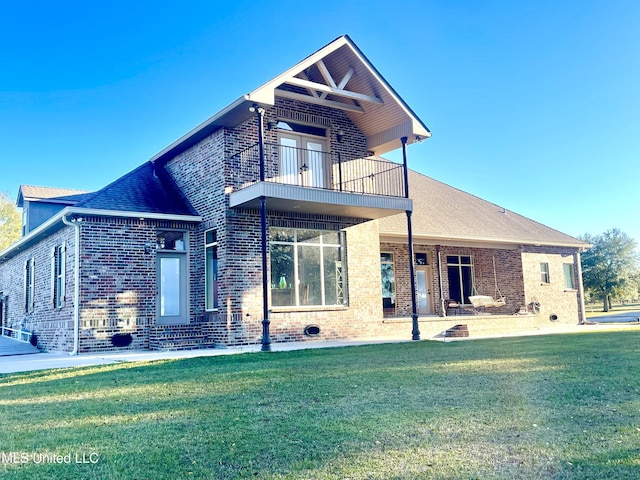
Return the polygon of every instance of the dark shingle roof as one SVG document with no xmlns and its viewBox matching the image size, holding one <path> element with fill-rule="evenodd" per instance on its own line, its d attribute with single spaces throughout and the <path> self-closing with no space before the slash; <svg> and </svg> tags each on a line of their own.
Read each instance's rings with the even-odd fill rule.
<svg viewBox="0 0 640 480">
<path fill-rule="evenodd" d="M 98 209 L 147 213 L 181 215 L 198 215 L 195 210 L 174 182 L 162 167 L 154 166 L 151 162 L 147 162 L 136 169 L 96 192 L 83 201 L 77 204 L 76 207 L 92 209 Z"/>
<path fill-rule="evenodd" d="M 410 196 L 415 201 L 412 217 L 413 234 L 417 237 L 466 241 L 474 241 L 506 243 L 538 244 L 581 247 L 588 246 L 584 242 L 523 216 L 463 191 L 416 172 L 409 171 Z M 406 215 L 395 215 L 379 220 L 380 235 L 406 235 L 407 229 Z"/>
<path fill-rule="evenodd" d="M 69 205 L 73 205 L 87 197 L 91 192 L 83 190 L 50 187 L 26 185 L 20 185 L 17 202 L 18 207 L 22 207 L 24 201 L 41 201 L 51 203 L 57 203 Z"/>
</svg>

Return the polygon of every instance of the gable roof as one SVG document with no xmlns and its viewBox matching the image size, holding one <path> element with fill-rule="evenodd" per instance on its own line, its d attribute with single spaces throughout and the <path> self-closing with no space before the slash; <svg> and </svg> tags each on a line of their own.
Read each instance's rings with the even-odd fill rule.
<svg viewBox="0 0 640 480">
<path fill-rule="evenodd" d="M 17 198 L 17 206 L 22 207 L 25 201 L 44 201 L 48 203 L 55 203 L 67 205 L 73 205 L 85 198 L 89 191 L 83 190 L 61 188 L 37 186 L 25 185 L 20 185 Z"/>
<path fill-rule="evenodd" d="M 562 246 L 585 248 L 590 245 L 575 238 L 473 195 L 414 171 L 409 171 L 410 196 L 414 201 L 414 209 L 412 215 L 412 226 L 414 238 L 442 244 L 481 243 Z M 407 236 L 407 220 L 405 215 L 396 215 L 378 220 L 380 236 Z"/>
<path fill-rule="evenodd" d="M 153 165 L 151 162 L 147 162 L 98 191 L 88 196 L 82 201 L 75 205 L 76 208 L 83 208 L 97 210 L 124 211 L 145 213 L 195 216 L 199 215 L 165 170 L 161 167 Z"/>
<path fill-rule="evenodd" d="M 253 115 L 248 109 L 254 105 L 269 107 L 275 105 L 276 97 L 290 98 L 316 104 L 342 109 L 366 137 L 369 150 L 382 154 L 401 147 L 401 137 L 406 137 L 409 144 L 431 136 L 431 132 L 383 77 L 347 34 L 343 35 L 328 44 L 276 77 L 249 93 L 242 96 L 151 158 L 152 162 L 163 162 L 182 152 L 223 127 L 232 128 L 247 120 Z"/>
</svg>

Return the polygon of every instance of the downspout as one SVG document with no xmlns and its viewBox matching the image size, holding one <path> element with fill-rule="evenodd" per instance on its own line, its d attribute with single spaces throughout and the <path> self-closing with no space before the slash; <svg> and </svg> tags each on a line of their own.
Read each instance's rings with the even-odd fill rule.
<svg viewBox="0 0 640 480">
<path fill-rule="evenodd" d="M 586 317 L 586 311 L 584 293 L 583 279 L 582 275 L 581 258 L 580 251 L 575 252 L 575 261 L 577 269 L 578 284 L 579 306 L 579 324 L 585 323 Z"/>
<path fill-rule="evenodd" d="M 68 353 L 71 356 L 77 355 L 79 347 L 79 300 L 80 262 L 80 226 L 77 221 L 77 219 L 68 220 L 64 214 L 61 219 L 65 225 L 71 226 L 75 228 L 74 263 L 74 300 L 73 298 L 74 306 L 74 345 L 72 351 Z"/>
</svg>

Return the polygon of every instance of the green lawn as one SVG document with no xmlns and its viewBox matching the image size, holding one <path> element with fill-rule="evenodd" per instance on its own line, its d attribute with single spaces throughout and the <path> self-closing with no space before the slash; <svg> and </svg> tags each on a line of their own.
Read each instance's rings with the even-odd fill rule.
<svg viewBox="0 0 640 480">
<path fill-rule="evenodd" d="M 0 473 L 1 478 L 198 479 L 260 478 L 271 479 L 640 479 L 640 378 L 635 370 L 640 362 L 640 334 L 634 330 L 611 332 L 442 343 L 424 342 L 274 353 L 260 353 L 137 364 L 125 364 L 0 376 Z M 41 463 L 58 453 L 60 463 Z"/>
</svg>

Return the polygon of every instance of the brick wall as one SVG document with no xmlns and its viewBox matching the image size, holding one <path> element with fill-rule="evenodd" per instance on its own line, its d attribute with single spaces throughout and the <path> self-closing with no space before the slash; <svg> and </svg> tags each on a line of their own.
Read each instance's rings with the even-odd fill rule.
<svg viewBox="0 0 640 480">
<path fill-rule="evenodd" d="M 522 255 L 522 261 L 526 287 L 525 294 L 528 302 L 535 301 L 540 302 L 540 315 L 545 318 L 555 315 L 559 323 L 577 323 L 582 320 L 579 316 L 579 293 L 577 289 L 578 283 L 577 277 L 573 278 L 576 289 L 567 289 L 565 285 L 564 269 L 563 265 L 566 263 L 574 265 L 574 275 L 577 275 L 578 269 L 576 264 L 575 249 L 556 247 L 535 247 L 531 246 L 523 248 Z M 549 263 L 549 283 L 542 283 L 540 263 Z"/>
<path fill-rule="evenodd" d="M 22 251 L 13 258 L 6 261 L 0 265 L 0 291 L 5 298 L 5 325 L 11 328 L 23 328 L 32 332 L 36 335 L 39 348 L 52 351 L 70 351 L 73 347 L 73 274 L 75 266 L 75 259 L 73 253 L 75 246 L 75 235 L 72 227 L 64 227 L 45 238 L 37 244 Z M 65 300 L 62 308 L 54 308 L 52 301 L 52 275 L 51 252 L 53 247 L 66 244 Z M 25 263 L 30 257 L 34 259 L 35 284 L 33 310 L 25 312 Z"/>
<path fill-rule="evenodd" d="M 204 343 L 243 344 L 260 342 L 262 327 L 262 275 L 260 221 L 259 212 L 253 210 L 229 209 L 225 187 L 256 180 L 255 169 L 240 169 L 236 154 L 257 144 L 257 119 L 253 117 L 233 129 L 221 129 L 168 162 L 166 168 L 205 221 L 192 233 L 191 268 L 191 304 L 193 308 L 191 318 L 194 331 L 205 332 Z M 369 324 L 370 313 L 380 318 L 378 248 L 377 232 L 365 240 L 360 238 L 360 230 L 348 231 L 349 279 L 352 297 L 350 307 L 317 311 L 273 312 L 271 332 L 275 342 L 302 338 L 303 327 L 310 323 L 321 324 L 322 334 L 332 338 L 342 338 L 362 329 L 352 324 L 354 318 Z M 342 111 L 278 98 L 275 106 L 265 111 L 265 126 L 279 118 L 325 126 L 328 132 L 328 149 L 340 152 L 342 160 L 367 156 L 366 139 Z M 218 288 L 220 309 L 217 313 L 204 311 L 204 230 L 216 227 L 218 240 Z M 332 230 L 348 228 L 358 224 L 362 220 L 319 216 L 297 216 L 286 213 L 268 211 L 268 225 L 275 225 Z M 265 128 L 265 143 L 278 143 L 277 131 Z M 336 135 L 341 129 L 344 133 L 344 140 L 338 143 Z M 275 171 L 277 164 L 269 165 L 265 168 Z M 364 268 L 367 273 L 363 276 L 357 272 Z M 358 259 L 363 256 L 369 258 L 365 263 Z M 376 295 L 375 301 L 366 300 L 372 295 Z M 378 280 L 371 282 L 372 273 Z"/>
</svg>

